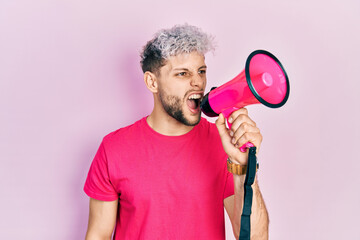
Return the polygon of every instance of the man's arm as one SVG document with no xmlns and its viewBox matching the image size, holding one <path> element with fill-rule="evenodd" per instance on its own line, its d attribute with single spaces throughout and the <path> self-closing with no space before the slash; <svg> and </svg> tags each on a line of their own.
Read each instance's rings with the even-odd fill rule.
<svg viewBox="0 0 360 240">
<path fill-rule="evenodd" d="M 224 117 L 221 113 L 216 123 L 222 143 L 223 147 L 231 162 L 242 165 L 247 165 L 248 159 L 248 153 L 242 153 L 238 148 L 249 141 L 257 147 L 257 152 L 259 151 L 262 140 L 262 136 L 254 121 L 249 117 L 247 109 L 242 108 L 233 112 L 228 119 L 231 124 L 231 128 L 227 130 Z M 269 223 L 267 211 L 258 186 L 256 178 L 254 184 L 252 185 L 253 191 L 252 213 L 250 218 L 251 224 L 251 240 L 268 239 L 268 223 Z M 232 224 L 235 237 L 238 239 L 241 221 L 241 217 L 243 205 L 244 189 L 245 175 L 239 175 L 233 174 L 234 182 L 234 195 L 224 200 L 224 205 L 229 215 Z"/>
<path fill-rule="evenodd" d="M 105 201 L 101 201 L 91 198 L 90 199 L 90 204 L 89 218 L 88 227 L 86 235 L 86 240 L 110 240 L 114 229 L 116 220 L 118 204 L 118 200 L 113 201 L 109 202 Z"/>
<path fill-rule="evenodd" d="M 268 240 L 268 228 L 269 222 L 268 213 L 261 193 L 256 178 L 252 186 L 253 190 L 253 195 L 252 212 L 250 220 L 251 222 L 251 239 L 258 240 Z M 243 187 L 245 179 L 244 175 L 240 176 L 234 174 L 234 188 L 235 194 L 225 199 L 224 200 L 224 206 L 228 214 L 233 228 L 233 232 L 236 239 L 239 239 L 241 219 L 242 210 L 243 206 L 244 189 Z"/>
</svg>

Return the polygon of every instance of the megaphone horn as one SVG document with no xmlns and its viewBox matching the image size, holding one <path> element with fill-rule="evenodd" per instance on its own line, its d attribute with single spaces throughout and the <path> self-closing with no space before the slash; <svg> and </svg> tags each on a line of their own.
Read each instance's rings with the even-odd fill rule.
<svg viewBox="0 0 360 240">
<path fill-rule="evenodd" d="M 221 112 L 227 120 L 232 112 L 248 105 L 261 103 L 266 106 L 272 108 L 278 108 L 284 105 L 288 99 L 290 90 L 289 80 L 286 72 L 279 60 L 272 54 L 264 50 L 256 50 L 250 54 L 246 61 L 245 69 L 233 79 L 217 88 L 212 88 L 212 90 L 204 96 L 200 106 L 203 113 L 210 117 L 218 116 Z M 231 127 L 231 125 L 228 121 L 228 126 Z"/>
</svg>

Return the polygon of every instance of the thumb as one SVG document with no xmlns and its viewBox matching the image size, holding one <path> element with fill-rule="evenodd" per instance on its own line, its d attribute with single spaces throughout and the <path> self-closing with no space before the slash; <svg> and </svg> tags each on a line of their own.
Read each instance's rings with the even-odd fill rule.
<svg viewBox="0 0 360 240">
<path fill-rule="evenodd" d="M 228 131 L 226 127 L 225 118 L 221 112 L 218 118 L 215 123 L 216 123 L 216 125 L 218 129 L 220 136 L 226 134 L 228 134 Z"/>
</svg>

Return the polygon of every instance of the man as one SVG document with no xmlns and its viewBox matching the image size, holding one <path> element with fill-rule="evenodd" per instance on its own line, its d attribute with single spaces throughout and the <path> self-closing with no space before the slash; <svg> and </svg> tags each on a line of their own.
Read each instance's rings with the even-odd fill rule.
<svg viewBox="0 0 360 240">
<path fill-rule="evenodd" d="M 206 84 L 206 74 L 205 53 L 213 49 L 212 38 L 197 28 L 188 24 L 159 31 L 152 40 L 143 49 L 141 64 L 144 74 L 144 81 L 154 98 L 154 108 L 150 115 L 128 126 L 111 133 L 104 138 L 92 163 L 85 185 L 84 190 L 90 197 L 90 212 L 86 240 L 101 239 L 110 239 L 113 233 L 116 239 L 225 239 L 224 222 L 224 206 L 232 223 L 234 235 L 238 240 L 244 193 L 243 188 L 245 176 L 229 173 L 226 164 L 227 159 L 236 164 L 247 165 L 247 153 L 239 152 L 239 147 L 250 140 L 259 150 L 262 136 L 254 121 L 250 119 L 246 109 L 241 109 L 232 113 L 228 120 L 233 124 L 230 130 L 226 128 L 224 116 L 220 115 L 216 122 L 216 127 L 200 116 L 200 103 Z M 254 194 L 251 221 L 251 239 L 268 239 L 268 215 L 256 180 L 253 186 Z"/>
</svg>

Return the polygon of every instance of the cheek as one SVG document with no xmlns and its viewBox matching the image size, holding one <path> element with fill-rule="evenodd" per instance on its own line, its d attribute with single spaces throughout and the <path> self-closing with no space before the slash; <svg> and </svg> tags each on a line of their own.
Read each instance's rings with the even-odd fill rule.
<svg viewBox="0 0 360 240">
<path fill-rule="evenodd" d="M 164 87 L 161 90 L 161 91 L 163 95 L 171 98 L 176 98 L 177 100 L 182 102 L 184 99 L 185 94 L 186 96 L 186 91 L 183 87 L 178 84 L 176 86 L 175 84 L 170 86 Z"/>
<path fill-rule="evenodd" d="M 181 99 L 181 101 L 183 101 L 185 96 L 190 89 L 191 91 L 191 87 L 189 81 L 186 79 L 166 79 L 168 80 L 159 85 L 159 88 L 161 88 L 161 91 L 167 95 L 171 96 L 175 96 Z M 206 83 L 206 78 L 205 81 Z"/>
<path fill-rule="evenodd" d="M 169 92 L 170 90 L 172 94 L 180 97 L 183 98 L 185 94 L 186 94 L 189 89 L 189 87 L 187 83 L 186 82 L 182 82 L 180 83 L 176 83 L 175 85 L 175 83 L 171 86 L 169 88 Z"/>
</svg>

